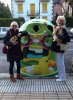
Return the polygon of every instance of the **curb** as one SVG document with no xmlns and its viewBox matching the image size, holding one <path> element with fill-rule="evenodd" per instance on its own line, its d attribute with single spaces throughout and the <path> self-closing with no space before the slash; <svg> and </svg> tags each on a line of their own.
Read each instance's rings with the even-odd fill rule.
<svg viewBox="0 0 73 100">
<path fill-rule="evenodd" d="M 10 74 L 9 76 L 9 73 L 0 73 L 0 79 L 4 78 L 2 79 L 6 78 L 9 78 Z M 14 77 L 16 74 L 17 73 L 14 73 Z"/>
</svg>

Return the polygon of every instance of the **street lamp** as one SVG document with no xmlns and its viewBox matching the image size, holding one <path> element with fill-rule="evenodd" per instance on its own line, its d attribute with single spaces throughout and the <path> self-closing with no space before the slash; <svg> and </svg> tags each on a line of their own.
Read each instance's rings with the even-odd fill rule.
<svg viewBox="0 0 73 100">
<path fill-rule="evenodd" d="M 40 0 L 39 1 L 39 19 L 40 17 Z"/>
</svg>

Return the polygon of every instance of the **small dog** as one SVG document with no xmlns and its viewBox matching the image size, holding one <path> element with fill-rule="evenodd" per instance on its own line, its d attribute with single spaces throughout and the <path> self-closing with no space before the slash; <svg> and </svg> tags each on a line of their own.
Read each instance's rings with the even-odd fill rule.
<svg viewBox="0 0 73 100">
<path fill-rule="evenodd" d="M 63 44 L 61 39 L 59 39 L 57 35 L 62 33 L 62 28 L 60 27 L 54 26 L 53 29 L 53 41 L 57 41 L 57 45 L 61 46 L 60 47 L 60 50 L 66 50 L 66 44 Z"/>
<path fill-rule="evenodd" d="M 10 40 L 10 42 L 11 42 L 15 45 L 17 42 L 17 36 L 13 36 Z"/>
</svg>

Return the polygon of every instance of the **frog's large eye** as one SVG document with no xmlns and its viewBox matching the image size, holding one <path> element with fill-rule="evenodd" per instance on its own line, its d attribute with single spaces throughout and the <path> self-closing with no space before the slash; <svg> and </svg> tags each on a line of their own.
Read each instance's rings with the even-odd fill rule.
<svg viewBox="0 0 73 100">
<path fill-rule="evenodd" d="M 46 25 L 39 23 L 31 23 L 33 24 L 29 24 L 26 29 L 29 33 L 30 34 L 44 34 L 45 29 L 47 32 L 48 30 L 48 29 Z M 49 31 L 49 33 L 50 33 L 50 32 Z"/>
<path fill-rule="evenodd" d="M 49 49 L 51 47 L 52 41 L 52 36 L 50 35 L 45 35 L 40 41 L 41 45 L 46 49 Z"/>
<path fill-rule="evenodd" d="M 25 45 L 27 45 L 29 42 L 29 37 L 28 36 L 25 36 L 21 37 L 21 43 Z"/>
<path fill-rule="evenodd" d="M 37 32 L 38 32 L 40 28 L 39 27 L 38 25 L 34 25 L 33 28 L 34 31 Z"/>
</svg>

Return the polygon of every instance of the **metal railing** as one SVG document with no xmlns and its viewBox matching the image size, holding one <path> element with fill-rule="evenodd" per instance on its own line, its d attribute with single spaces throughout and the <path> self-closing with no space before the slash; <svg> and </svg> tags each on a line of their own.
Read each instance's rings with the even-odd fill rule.
<svg viewBox="0 0 73 100">
<path fill-rule="evenodd" d="M 17 2 L 25 2 L 25 0 L 14 0 Z"/>
<path fill-rule="evenodd" d="M 27 11 L 27 16 L 38 16 L 39 15 L 39 11 L 33 12 L 35 11 L 30 12 L 32 11 Z"/>
<path fill-rule="evenodd" d="M 51 0 L 40 0 L 40 2 L 49 2 Z"/>
</svg>

